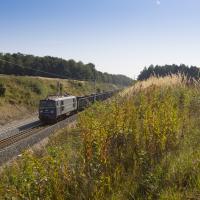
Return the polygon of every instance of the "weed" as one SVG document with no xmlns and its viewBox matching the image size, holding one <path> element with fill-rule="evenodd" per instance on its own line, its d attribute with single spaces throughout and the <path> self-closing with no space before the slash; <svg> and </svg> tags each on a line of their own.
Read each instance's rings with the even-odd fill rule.
<svg viewBox="0 0 200 200">
<path fill-rule="evenodd" d="M 50 143 L 45 149 L 44 153 L 38 155 L 27 153 L 17 162 L 12 167 L 8 167 L 0 176 L 1 180 L 0 185 L 0 195 L 5 199 L 33 199 L 37 198 L 42 199 L 133 199 L 171 199 L 175 200 L 184 199 L 198 199 L 200 187 L 200 151 L 199 144 L 200 140 L 199 127 L 199 102 L 200 94 L 197 85 L 187 85 L 181 77 L 168 77 L 166 78 L 152 78 L 148 84 L 148 81 L 136 84 L 141 86 L 134 86 L 127 91 L 112 99 L 103 103 L 96 103 L 85 111 L 80 114 L 76 129 L 70 130 L 65 130 L 55 138 Z M 168 81 L 174 84 L 167 84 Z"/>
</svg>

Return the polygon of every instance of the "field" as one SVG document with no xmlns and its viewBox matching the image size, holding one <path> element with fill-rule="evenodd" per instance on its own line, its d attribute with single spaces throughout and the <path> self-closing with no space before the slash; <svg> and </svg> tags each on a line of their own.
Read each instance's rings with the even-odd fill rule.
<svg viewBox="0 0 200 200">
<path fill-rule="evenodd" d="M 40 99 L 44 98 L 48 95 L 56 94 L 57 90 L 57 82 L 59 81 L 63 86 L 63 93 L 68 93 L 74 95 L 80 95 L 89 94 L 94 92 L 94 83 L 85 81 L 66 80 L 60 79 L 56 79 L 37 77 L 30 77 L 12 76 L 0 75 L 0 86 L 6 88 L 5 94 L 0 95 L 0 126 L 12 120 L 30 116 L 37 111 L 37 107 Z M 112 84 L 97 83 L 96 88 L 101 91 L 106 90 L 110 90 L 118 88 L 118 87 Z"/>
<path fill-rule="evenodd" d="M 200 149 L 199 145 L 200 139 L 200 86 L 198 82 L 187 82 L 185 78 L 180 76 L 173 76 L 164 78 L 152 78 L 144 82 L 138 82 L 132 87 L 124 91 L 112 99 L 102 103 L 97 103 L 79 115 L 79 119 L 76 128 L 61 130 L 57 136 L 53 136 L 51 141 L 43 150 L 32 152 L 28 151 L 9 166 L 4 169 L 0 175 L 0 198 L 5 199 L 70 199 L 74 200 L 83 199 L 99 200 L 106 199 L 118 200 L 125 199 L 150 199 L 176 200 L 189 199 L 200 199 Z"/>
</svg>

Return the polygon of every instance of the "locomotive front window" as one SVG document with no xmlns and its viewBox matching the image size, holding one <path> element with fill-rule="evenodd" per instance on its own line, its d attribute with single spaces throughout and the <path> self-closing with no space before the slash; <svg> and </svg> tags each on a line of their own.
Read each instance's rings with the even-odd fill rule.
<svg viewBox="0 0 200 200">
<path fill-rule="evenodd" d="M 40 107 L 51 107 L 56 105 L 55 101 L 49 100 L 41 100 L 40 103 Z"/>
</svg>

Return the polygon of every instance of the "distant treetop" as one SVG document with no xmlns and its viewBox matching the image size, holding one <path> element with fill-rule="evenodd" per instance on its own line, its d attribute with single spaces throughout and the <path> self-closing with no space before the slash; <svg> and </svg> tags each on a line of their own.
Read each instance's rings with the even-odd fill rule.
<svg viewBox="0 0 200 200">
<path fill-rule="evenodd" d="M 127 86 L 131 84 L 133 80 L 130 78 L 123 75 L 116 75 L 105 73 L 100 72 L 95 69 L 95 65 L 91 63 L 85 64 L 81 62 L 77 62 L 73 60 L 65 60 L 60 58 L 54 57 L 49 56 L 41 57 L 30 55 L 26 55 L 19 53 L 12 54 L 8 53 L 4 54 L 0 52 L 0 74 L 15 75 L 19 75 L 24 76 L 22 75 L 39 76 L 57 78 L 62 78 L 80 80 L 95 81 L 100 82 L 111 83 L 124 86 Z"/>
<path fill-rule="evenodd" d="M 162 77 L 167 76 L 174 74 L 183 74 L 188 78 L 193 78 L 197 80 L 198 79 L 199 79 L 200 72 L 200 68 L 198 68 L 194 66 L 189 67 L 183 64 L 179 65 L 178 65 L 172 64 L 174 65 L 166 65 L 162 66 L 156 65 L 157 66 L 151 65 L 147 68 L 145 67 L 138 77 L 138 80 L 145 80 L 151 77 L 152 76 Z"/>
</svg>

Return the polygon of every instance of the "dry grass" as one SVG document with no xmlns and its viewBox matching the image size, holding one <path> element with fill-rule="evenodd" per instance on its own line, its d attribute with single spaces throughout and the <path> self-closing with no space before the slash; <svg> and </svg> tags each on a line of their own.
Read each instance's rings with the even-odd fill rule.
<svg viewBox="0 0 200 200">
<path fill-rule="evenodd" d="M 126 89 L 120 94 L 121 96 L 132 95 L 139 91 L 144 90 L 148 88 L 153 86 L 160 87 L 167 87 L 182 86 L 186 85 L 187 81 L 187 79 L 184 75 L 178 74 L 179 75 L 174 75 L 162 77 L 157 77 L 153 76 L 146 80 L 142 81 L 138 81 L 137 83 L 130 87 Z"/>
<path fill-rule="evenodd" d="M 13 105 L 6 103 L 5 102 L 4 106 L 0 106 L 0 127 L 5 124 L 9 123 L 9 122 L 13 121 L 14 118 L 16 120 L 27 119 L 27 117 L 31 117 L 33 114 L 33 109 L 27 109 L 26 107 L 18 105 L 17 107 L 17 105 Z"/>
</svg>

